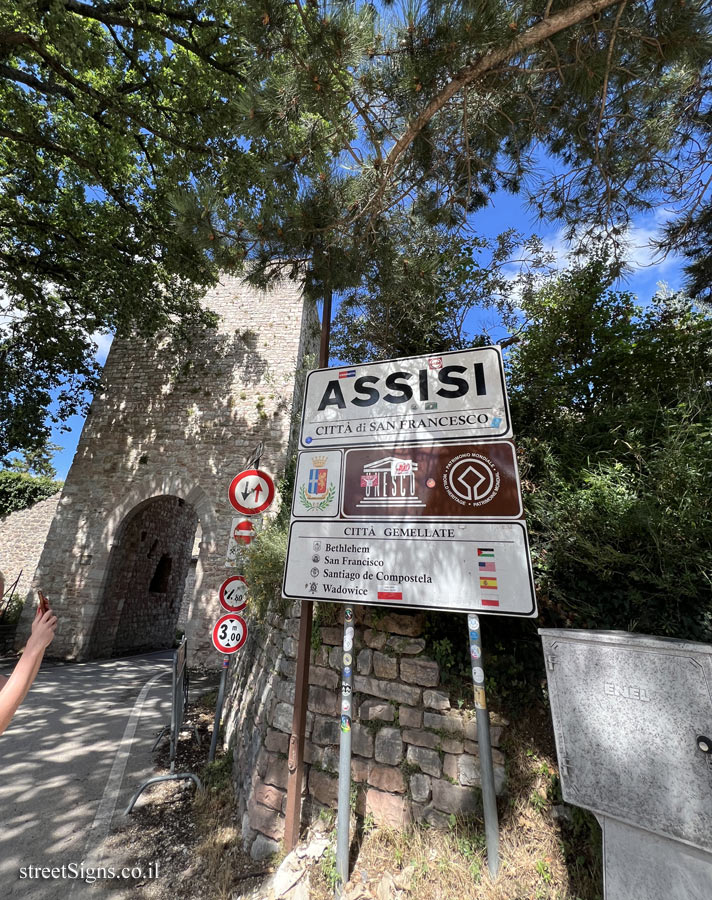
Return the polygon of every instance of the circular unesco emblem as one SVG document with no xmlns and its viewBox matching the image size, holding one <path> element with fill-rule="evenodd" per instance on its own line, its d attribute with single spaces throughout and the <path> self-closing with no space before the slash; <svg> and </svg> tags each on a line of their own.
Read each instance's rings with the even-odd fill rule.
<svg viewBox="0 0 712 900">
<path fill-rule="evenodd" d="M 447 464 L 443 477 L 443 482 L 446 492 L 451 498 L 462 506 L 479 507 L 489 503 L 497 494 L 500 488 L 501 476 L 492 461 L 482 454 L 472 452 L 458 455 Z"/>
</svg>

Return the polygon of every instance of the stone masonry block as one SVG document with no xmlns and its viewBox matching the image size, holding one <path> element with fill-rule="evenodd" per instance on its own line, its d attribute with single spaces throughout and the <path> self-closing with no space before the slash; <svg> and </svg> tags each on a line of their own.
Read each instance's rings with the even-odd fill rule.
<svg viewBox="0 0 712 900">
<path fill-rule="evenodd" d="M 334 690 L 330 690 L 316 685 L 309 686 L 308 701 L 308 708 L 314 712 L 330 716 L 336 716 L 340 714 L 339 701 L 339 696 Z"/>
<path fill-rule="evenodd" d="M 385 727 L 380 729 L 376 737 L 375 746 L 375 758 L 378 762 L 390 765 L 398 765 L 402 761 L 404 748 L 403 742 L 399 728 Z"/>
<path fill-rule="evenodd" d="M 312 732 L 312 739 L 313 743 L 321 745 L 338 744 L 340 737 L 339 720 L 335 718 L 327 717 L 316 715 Z"/>
<path fill-rule="evenodd" d="M 465 723 L 464 728 L 464 732 L 465 736 L 468 740 L 476 742 L 477 740 L 477 728 L 476 719 L 472 718 Z M 490 725 L 490 736 L 491 744 L 494 748 L 500 746 L 503 727 L 498 725 Z"/>
<path fill-rule="evenodd" d="M 398 675 L 398 662 L 396 658 L 388 656 L 376 650 L 373 654 L 373 667 L 374 673 L 377 678 L 390 679 L 395 679 Z"/>
<path fill-rule="evenodd" d="M 482 807 L 480 793 L 472 788 L 455 785 L 444 779 L 437 779 L 432 782 L 433 805 L 437 810 L 450 814 L 480 813 Z"/>
<path fill-rule="evenodd" d="M 427 748 L 423 748 L 412 745 L 408 747 L 407 756 L 407 762 L 418 767 L 422 772 L 436 777 L 440 776 L 442 766 L 440 756 L 438 752 Z"/>
<path fill-rule="evenodd" d="M 425 617 L 423 613 L 413 614 L 405 614 L 389 613 L 382 617 L 379 610 L 378 615 L 371 609 L 367 609 L 364 618 L 364 622 L 371 627 L 377 627 L 383 631 L 392 634 L 403 635 L 416 638 L 422 634 L 425 626 Z"/>
<path fill-rule="evenodd" d="M 357 755 L 368 758 L 372 757 L 374 753 L 374 744 L 373 737 L 367 728 L 359 723 L 354 723 L 352 727 L 352 752 Z"/>
<path fill-rule="evenodd" d="M 318 770 L 312 769 L 309 775 L 309 793 L 325 806 L 336 808 L 338 800 L 338 779 Z"/>
<path fill-rule="evenodd" d="M 422 652 L 425 648 L 426 643 L 424 639 L 420 638 L 409 638 L 401 636 L 393 636 L 388 639 L 387 646 L 399 655 L 416 655 Z"/>
<path fill-rule="evenodd" d="M 293 705 L 282 702 L 276 704 L 273 711 L 271 724 L 274 728 L 287 734 L 291 734 L 293 715 Z"/>
<path fill-rule="evenodd" d="M 458 713 L 453 712 L 449 715 L 431 713 L 426 711 L 423 715 L 423 723 L 424 727 L 454 735 L 461 737 L 464 733 L 464 726 L 462 718 Z"/>
<path fill-rule="evenodd" d="M 431 793 L 431 779 L 429 775 L 419 773 L 411 775 L 409 782 L 411 796 L 414 802 L 419 803 L 425 803 L 430 799 Z"/>
<path fill-rule="evenodd" d="M 373 652 L 369 649 L 365 648 L 358 653 L 356 660 L 356 671 L 362 675 L 368 675 L 371 673 Z"/>
<path fill-rule="evenodd" d="M 309 676 L 309 684 L 318 686 L 332 690 L 336 690 L 340 681 L 338 673 L 332 669 L 315 665 L 310 667 Z"/>
<path fill-rule="evenodd" d="M 326 626 L 322 626 L 320 630 L 322 642 L 326 645 L 337 646 L 341 648 L 343 641 L 343 631 L 340 627 Z"/>
<path fill-rule="evenodd" d="M 332 646 L 329 651 L 329 666 L 340 671 L 342 667 L 342 661 L 343 651 L 341 646 Z"/>
<path fill-rule="evenodd" d="M 277 811 L 281 811 L 285 792 L 271 785 L 267 785 L 260 781 L 254 785 L 253 796 L 253 800 L 269 808 Z"/>
<path fill-rule="evenodd" d="M 432 732 L 419 729 L 408 729 L 403 731 L 403 739 L 406 743 L 435 750 L 439 749 L 441 741 L 440 737 Z"/>
<path fill-rule="evenodd" d="M 362 783 L 366 781 L 371 768 L 373 764 L 370 760 L 361 759 L 353 756 L 351 764 L 351 770 L 352 780 L 355 782 Z"/>
<path fill-rule="evenodd" d="M 259 832 L 276 841 L 280 841 L 283 837 L 285 821 L 281 814 L 274 810 L 263 806 L 258 803 L 255 803 L 250 806 L 249 813 L 249 821 L 252 829 Z"/>
<path fill-rule="evenodd" d="M 287 759 L 276 755 L 271 755 L 265 772 L 263 778 L 264 783 L 270 785 L 283 789 L 287 788 L 288 774 Z"/>
<path fill-rule="evenodd" d="M 393 722 L 395 718 L 395 712 L 392 704 L 384 701 L 370 699 L 363 702 L 360 707 L 359 712 L 359 718 L 363 721 L 374 721 Z"/>
<path fill-rule="evenodd" d="M 375 765 L 372 768 L 368 777 L 368 784 L 380 790 L 392 793 L 404 793 L 406 789 L 405 780 L 402 773 L 399 768 L 389 766 Z"/>
<path fill-rule="evenodd" d="M 361 693 L 414 706 L 419 704 L 421 697 L 420 689 L 394 682 L 386 681 L 364 676 L 356 675 L 354 679 L 354 689 Z"/>
<path fill-rule="evenodd" d="M 389 636 L 384 632 L 371 629 L 366 629 L 364 632 L 364 642 L 369 648 L 373 649 L 382 650 L 385 646 Z"/>
<path fill-rule="evenodd" d="M 398 829 L 403 829 L 411 823 L 410 805 L 406 797 L 398 796 L 380 791 L 374 788 L 369 788 L 366 795 L 366 814 L 372 814 L 376 824 Z"/>
<path fill-rule="evenodd" d="M 401 677 L 403 681 L 431 687 L 439 685 L 439 666 L 437 662 L 421 658 L 403 658 L 401 661 Z"/>
<path fill-rule="evenodd" d="M 423 705 L 428 708 L 438 710 L 449 710 L 451 705 L 448 694 L 440 691 L 430 690 L 425 690 L 423 693 Z"/>
<path fill-rule="evenodd" d="M 423 723 L 423 714 L 422 710 L 406 706 L 400 706 L 399 711 L 399 722 L 401 726 L 408 728 L 420 728 Z"/>
<path fill-rule="evenodd" d="M 298 646 L 297 641 L 290 637 L 285 637 L 283 641 L 283 649 L 286 656 L 293 659 L 296 659 Z"/>
<path fill-rule="evenodd" d="M 283 732 L 272 729 L 269 729 L 265 737 L 265 749 L 271 752 L 277 752 L 282 754 L 286 754 L 288 750 L 289 740 L 289 735 Z"/>
</svg>

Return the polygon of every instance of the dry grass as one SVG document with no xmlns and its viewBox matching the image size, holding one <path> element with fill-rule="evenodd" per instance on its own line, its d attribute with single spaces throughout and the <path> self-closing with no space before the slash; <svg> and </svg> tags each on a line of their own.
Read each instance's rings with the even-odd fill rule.
<svg viewBox="0 0 712 900">
<path fill-rule="evenodd" d="M 404 833 L 381 828 L 365 829 L 351 866 L 352 882 L 363 885 L 365 896 L 416 897 L 420 900 L 598 900 L 602 896 L 596 820 L 580 811 L 567 808 L 572 821 L 558 822 L 552 808 L 561 804 L 553 747 L 545 746 L 550 728 L 534 714 L 524 723 L 511 725 L 506 753 L 508 761 L 508 796 L 499 802 L 501 870 L 493 882 L 488 871 L 483 821 L 463 821 L 452 818 L 450 830 L 443 832 L 419 825 Z M 329 858 L 312 875 L 312 900 L 331 900 L 334 871 Z"/>
</svg>

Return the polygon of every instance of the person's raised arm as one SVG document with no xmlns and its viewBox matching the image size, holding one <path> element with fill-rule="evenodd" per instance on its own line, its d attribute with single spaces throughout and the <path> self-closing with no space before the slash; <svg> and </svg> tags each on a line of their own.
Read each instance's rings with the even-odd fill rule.
<svg viewBox="0 0 712 900">
<path fill-rule="evenodd" d="M 11 675 L 0 684 L 0 734 L 7 728 L 14 714 L 29 690 L 36 676 L 46 649 L 54 637 L 58 618 L 49 610 L 43 614 L 39 608 L 32 625 L 32 632 L 22 655 Z"/>
</svg>

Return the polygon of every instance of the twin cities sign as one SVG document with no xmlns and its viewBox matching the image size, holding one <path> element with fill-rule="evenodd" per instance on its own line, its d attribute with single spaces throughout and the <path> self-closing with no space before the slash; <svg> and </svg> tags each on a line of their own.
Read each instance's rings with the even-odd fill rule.
<svg viewBox="0 0 712 900">
<path fill-rule="evenodd" d="M 465 522 L 452 520 L 421 522 L 391 520 L 370 523 L 335 521 L 294 521 L 291 525 L 283 592 L 286 598 L 309 598 L 349 603 L 457 611 L 474 611 L 530 617 L 536 615 L 533 581 L 527 546 L 526 528 L 522 521 L 502 522 Z"/>
<path fill-rule="evenodd" d="M 366 364 L 348 368 L 313 370 L 307 377 L 299 446 L 306 449 L 458 439 L 476 437 L 490 439 L 511 437 L 512 433 L 500 350 L 494 346 Z"/>
<path fill-rule="evenodd" d="M 481 518 L 518 519 L 522 517 L 522 501 L 514 446 L 509 440 L 484 444 L 458 444 L 402 445 L 386 449 L 377 447 L 322 451 L 302 451 L 299 455 L 292 514 L 295 519 L 338 518 L 372 519 L 377 518 Z"/>
</svg>

